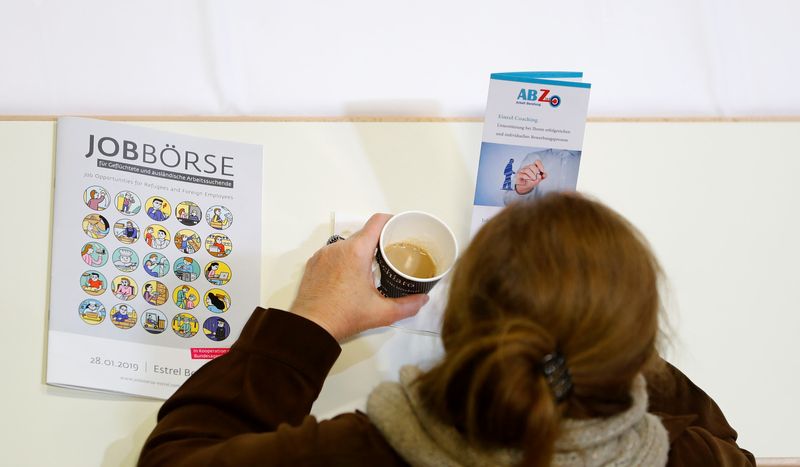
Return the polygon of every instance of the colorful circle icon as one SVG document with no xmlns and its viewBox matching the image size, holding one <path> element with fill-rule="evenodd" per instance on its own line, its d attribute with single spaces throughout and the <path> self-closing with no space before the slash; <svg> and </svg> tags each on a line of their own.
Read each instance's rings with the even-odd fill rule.
<svg viewBox="0 0 800 467">
<path fill-rule="evenodd" d="M 221 261 L 213 261 L 208 263 L 204 269 L 204 274 L 206 278 L 211 284 L 218 285 L 225 285 L 232 279 L 232 273 L 228 265 Z"/>
<path fill-rule="evenodd" d="M 86 323 L 92 325 L 100 324 L 106 318 L 106 312 L 105 308 L 101 302 L 95 299 L 86 299 L 79 304 L 79 317 Z"/>
<path fill-rule="evenodd" d="M 129 301 L 134 299 L 138 293 L 138 287 L 135 281 L 128 276 L 118 276 L 112 280 L 112 287 L 111 289 L 115 297 L 120 300 Z"/>
<path fill-rule="evenodd" d="M 126 330 L 132 328 L 137 323 L 137 314 L 132 306 L 123 303 L 115 305 L 111 310 L 111 322 L 118 328 Z"/>
<path fill-rule="evenodd" d="M 183 338 L 189 338 L 194 336 L 199 331 L 199 324 L 197 319 L 190 313 L 178 313 L 173 319 L 171 325 L 174 332 L 179 336 Z"/>
<path fill-rule="evenodd" d="M 184 201 L 179 203 L 178 203 L 175 209 L 175 215 L 177 220 L 182 224 L 188 226 L 193 226 L 199 223 L 202 218 L 202 211 L 196 203 L 189 201 Z"/>
<path fill-rule="evenodd" d="M 219 205 L 216 205 L 209 208 L 206 212 L 206 220 L 211 227 L 218 230 L 224 230 L 230 227 L 233 221 L 233 216 L 230 210 L 223 206 Z"/>
<path fill-rule="evenodd" d="M 232 250 L 232 242 L 228 236 L 220 233 L 212 233 L 205 239 L 205 247 L 209 254 L 218 258 L 222 258 L 230 254 Z"/>
<path fill-rule="evenodd" d="M 175 234 L 174 241 L 176 248 L 184 254 L 192 254 L 201 249 L 202 242 L 200 236 L 192 230 L 188 229 L 182 229 Z"/>
<path fill-rule="evenodd" d="M 103 294 L 107 288 L 107 282 L 105 276 L 98 271 L 92 270 L 88 270 L 81 275 L 80 280 L 80 286 L 87 294 L 95 296 Z"/>
<path fill-rule="evenodd" d="M 215 316 L 207 319 L 206 320 L 203 325 L 203 331 L 206 337 L 213 341 L 223 341 L 230 335 L 230 325 L 222 318 Z"/>
<path fill-rule="evenodd" d="M 140 236 L 140 230 L 137 224 L 130 219 L 123 218 L 115 222 L 113 229 L 115 237 L 123 244 L 132 244 L 136 242 Z"/>
<path fill-rule="evenodd" d="M 221 289 L 214 288 L 206 292 L 204 296 L 204 304 L 209 311 L 220 314 L 228 311 L 231 305 L 231 299 L 229 294 L 225 291 Z"/>
<path fill-rule="evenodd" d="M 152 279 L 144 284 L 142 290 L 142 296 L 145 301 L 151 305 L 156 306 L 163 305 L 167 301 L 169 294 L 167 287 L 162 283 Z"/>
<path fill-rule="evenodd" d="M 139 266 L 139 257 L 135 251 L 126 247 L 121 247 L 116 249 L 112 255 L 112 262 L 119 271 L 127 273 L 133 272 Z"/>
<path fill-rule="evenodd" d="M 141 210 L 142 206 L 141 200 L 134 192 L 125 190 L 118 193 L 115 198 L 115 206 L 120 213 L 129 216 L 136 215 Z"/>
<path fill-rule="evenodd" d="M 166 328 L 167 319 L 165 314 L 159 310 L 155 309 L 148 309 L 142 313 L 141 322 L 142 327 L 150 334 L 161 334 Z"/>
<path fill-rule="evenodd" d="M 82 228 L 86 235 L 94 239 L 102 239 L 108 235 L 110 228 L 109 223 L 105 217 L 99 214 L 89 214 L 82 220 Z"/>
<path fill-rule="evenodd" d="M 108 251 L 101 243 L 95 242 L 87 242 L 81 249 L 81 258 L 89 267 L 101 267 L 106 264 L 108 257 Z"/>
<path fill-rule="evenodd" d="M 108 193 L 104 188 L 95 185 L 87 188 L 84 192 L 84 203 L 91 209 L 97 211 L 105 210 L 110 205 L 110 198 Z"/>
<path fill-rule="evenodd" d="M 200 295 L 194 287 L 187 285 L 178 285 L 173 291 L 172 295 L 174 303 L 181 309 L 190 310 L 196 307 L 198 303 Z"/>
<path fill-rule="evenodd" d="M 175 261 L 173 268 L 174 274 L 181 280 L 185 282 L 191 282 L 197 279 L 201 272 L 200 264 L 191 257 L 182 257 Z"/>
<path fill-rule="evenodd" d="M 165 249 L 170 243 L 170 232 L 164 227 L 158 224 L 152 224 L 147 227 L 144 234 L 145 242 L 151 247 L 155 249 Z"/>
<path fill-rule="evenodd" d="M 169 218 L 171 214 L 171 207 L 168 201 L 162 197 L 154 196 L 147 199 L 145 205 L 146 213 L 149 218 L 157 222 L 162 222 Z"/>
<path fill-rule="evenodd" d="M 149 276 L 158 278 L 166 276 L 170 269 L 170 264 L 168 259 L 163 254 L 156 252 L 149 252 L 144 256 L 143 269 Z"/>
</svg>

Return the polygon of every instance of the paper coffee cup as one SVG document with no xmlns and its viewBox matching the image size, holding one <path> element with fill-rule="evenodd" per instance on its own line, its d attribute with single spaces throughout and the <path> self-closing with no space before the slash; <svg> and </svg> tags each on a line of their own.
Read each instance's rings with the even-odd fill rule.
<svg viewBox="0 0 800 467">
<path fill-rule="evenodd" d="M 440 279 L 450 271 L 458 255 L 458 246 L 454 235 L 448 226 L 435 216 L 421 211 L 406 211 L 393 216 L 384 226 L 381 233 L 376 258 L 380 273 L 380 290 L 383 295 L 392 298 L 396 298 L 411 294 L 428 293 Z M 431 277 L 415 277 L 391 262 L 386 248 L 399 243 L 411 245 L 425 252 L 433 261 L 436 273 Z"/>
</svg>

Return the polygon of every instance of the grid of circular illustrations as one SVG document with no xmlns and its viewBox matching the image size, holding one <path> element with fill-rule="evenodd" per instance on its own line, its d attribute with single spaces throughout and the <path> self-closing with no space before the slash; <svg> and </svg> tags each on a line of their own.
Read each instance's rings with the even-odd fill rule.
<svg viewBox="0 0 800 467">
<path fill-rule="evenodd" d="M 112 262 L 119 271 L 127 273 L 133 272 L 139 266 L 139 257 L 135 251 L 126 247 L 119 247 L 112 253 Z"/>
<path fill-rule="evenodd" d="M 126 330 L 135 326 L 137 321 L 137 314 L 134 308 L 127 304 L 122 303 L 114 306 L 111 310 L 111 322 L 118 328 Z"/>
<path fill-rule="evenodd" d="M 143 286 L 142 298 L 151 305 L 156 306 L 160 306 L 166 303 L 169 296 L 169 292 L 166 286 L 159 281 L 155 280 L 147 281 Z"/>
<path fill-rule="evenodd" d="M 218 285 L 224 285 L 230 281 L 232 277 L 232 273 L 230 267 L 225 263 L 221 261 L 213 261 L 208 263 L 204 269 L 204 274 L 206 278 L 211 284 Z"/>
<path fill-rule="evenodd" d="M 181 280 L 185 282 L 191 282 L 195 280 L 199 277 L 201 271 L 200 264 L 191 257 L 182 257 L 175 261 L 173 268 L 174 274 Z"/>
<path fill-rule="evenodd" d="M 129 219 L 123 218 L 118 220 L 117 220 L 113 226 L 114 235 L 122 244 L 132 244 L 136 242 L 140 236 L 140 230 L 137 224 Z"/>
<path fill-rule="evenodd" d="M 220 233 L 212 233 L 205 239 L 205 247 L 209 254 L 218 258 L 222 258 L 230 254 L 232 250 L 232 242 L 228 236 Z"/>
<path fill-rule="evenodd" d="M 199 324 L 197 319 L 190 313 L 178 313 L 173 319 L 171 325 L 174 332 L 179 336 L 185 338 L 193 337 L 199 331 Z"/>
<path fill-rule="evenodd" d="M 92 325 L 100 324 L 106 318 L 106 312 L 105 308 L 101 302 L 95 299 L 86 299 L 80 303 L 78 311 L 81 319 L 86 323 Z"/>
<path fill-rule="evenodd" d="M 81 249 L 81 258 L 89 267 L 101 267 L 106 264 L 108 257 L 108 251 L 101 243 L 95 242 L 87 242 Z"/>
<path fill-rule="evenodd" d="M 224 230 L 230 227 L 233 221 L 233 215 L 229 209 L 220 205 L 216 205 L 209 208 L 206 213 L 206 220 L 211 227 L 218 230 Z"/>
<path fill-rule="evenodd" d="M 141 200 L 134 192 L 125 190 L 118 193 L 115 198 L 115 208 L 121 213 L 125 215 L 136 215 L 141 210 L 142 206 Z"/>
<path fill-rule="evenodd" d="M 81 275 L 80 280 L 80 286 L 87 294 L 95 296 L 103 294 L 107 288 L 107 284 L 105 276 L 98 271 L 92 270 L 88 270 Z"/>
<path fill-rule="evenodd" d="M 175 211 L 176 219 L 182 224 L 188 226 L 193 226 L 199 223 L 202 218 L 202 212 L 200 208 L 196 203 L 189 201 L 182 201 L 176 206 Z"/>
<path fill-rule="evenodd" d="M 216 316 L 214 316 L 205 320 L 203 327 L 203 331 L 206 337 L 207 337 L 213 341 L 223 341 L 230 335 L 230 326 L 224 319 Z"/>
<path fill-rule="evenodd" d="M 151 224 L 145 230 L 145 242 L 151 247 L 155 249 L 165 249 L 170 243 L 170 232 L 164 226 L 157 224 Z"/>
<path fill-rule="evenodd" d="M 105 210 L 110 205 L 110 197 L 107 191 L 102 187 L 94 185 L 96 186 L 91 186 L 86 189 L 83 196 L 85 204 L 91 209 L 97 211 Z"/>
<path fill-rule="evenodd" d="M 158 278 L 163 277 L 169 272 L 170 268 L 169 260 L 162 254 L 157 252 L 149 252 L 144 257 L 143 270 L 150 276 Z"/>
<path fill-rule="evenodd" d="M 201 249 L 202 242 L 200 236 L 192 230 L 188 229 L 182 229 L 175 234 L 174 241 L 176 248 L 184 254 L 192 254 Z"/>
<path fill-rule="evenodd" d="M 135 281 L 131 278 L 127 276 L 118 276 L 112 280 L 112 287 L 111 289 L 115 297 L 120 300 L 129 301 L 135 298 L 138 293 L 138 287 Z"/>
<path fill-rule="evenodd" d="M 157 309 L 148 309 L 143 312 L 140 322 L 142 326 L 148 333 L 155 334 L 161 334 L 166 328 L 167 317 L 164 313 Z"/>
<path fill-rule="evenodd" d="M 209 311 L 219 314 L 228 311 L 231 305 L 231 300 L 230 296 L 225 290 L 214 288 L 206 292 L 204 296 L 204 304 Z"/>
<path fill-rule="evenodd" d="M 110 228 L 109 223 L 105 217 L 99 214 L 89 214 L 82 220 L 82 228 L 86 235 L 94 239 L 100 239 L 104 238 L 108 235 Z"/>
<path fill-rule="evenodd" d="M 148 217 L 157 222 L 162 222 L 169 218 L 171 214 L 171 207 L 168 201 L 162 197 L 156 196 L 148 198 L 145 204 L 146 213 Z"/>
<path fill-rule="evenodd" d="M 173 208 L 167 199 L 161 196 L 150 196 L 145 203 L 134 191 L 122 190 L 113 197 L 101 186 L 90 186 L 84 192 L 83 201 L 92 211 L 103 211 L 113 204 L 117 211 L 126 216 L 134 216 L 142 211 L 155 222 L 142 230 L 132 218 L 122 218 L 112 224 L 100 213 L 89 214 L 83 219 L 82 228 L 85 234 L 92 239 L 103 239 L 113 230 L 115 238 L 125 245 L 132 245 L 142 236 L 148 246 L 156 250 L 165 249 L 171 243 L 185 255 L 192 255 L 204 248 L 214 258 L 226 258 L 232 251 L 233 245 L 230 237 L 221 233 L 212 233 L 204 240 L 192 229 L 180 229 L 172 236 L 169 230 L 159 223 L 168 220 L 174 212 L 177 221 L 185 226 L 195 226 L 203 220 L 203 210 L 193 201 L 182 201 Z M 201 327 L 198 319 L 188 311 L 197 307 L 201 301 L 210 312 L 217 314 L 226 313 L 231 307 L 231 295 L 221 288 L 212 288 L 203 295 L 190 285 L 177 286 L 171 293 L 165 284 L 157 280 L 151 280 L 143 284 L 141 291 L 130 275 L 119 275 L 109 284 L 105 276 L 98 270 L 90 269 L 81 274 L 80 286 L 88 295 L 100 296 L 108 289 L 121 301 L 108 312 L 99 300 L 92 298 L 84 300 L 79 307 L 79 315 L 84 322 L 94 325 L 101 323 L 109 313 L 112 324 L 121 329 L 131 329 L 138 321 L 149 334 L 160 334 L 167 328 L 168 318 L 159 308 L 149 308 L 139 316 L 130 301 L 140 294 L 147 304 L 156 307 L 164 305 L 171 297 L 176 306 L 185 311 L 175 315 L 171 322 L 172 329 L 179 337 L 194 337 Z M 110 260 L 116 269 L 125 274 L 133 273 L 140 264 L 148 275 L 154 278 L 164 277 L 170 270 L 170 262 L 164 254 L 152 251 L 141 256 L 131 248 L 122 245 L 111 253 L 101 242 L 89 241 L 81 249 L 81 259 L 91 268 L 101 268 Z M 231 268 L 224 262 L 214 260 L 204 266 L 192 257 L 185 256 L 175 260 L 173 272 L 183 282 L 193 282 L 202 273 L 209 282 L 218 287 L 227 284 L 232 278 Z M 225 230 L 233 224 L 233 214 L 226 206 L 216 205 L 205 210 L 205 220 L 214 230 Z M 203 323 L 204 334 L 212 341 L 226 340 L 231 331 L 229 323 L 218 316 L 212 316 Z"/>
<path fill-rule="evenodd" d="M 172 294 L 174 303 L 180 308 L 184 310 L 190 310 L 198 306 L 199 294 L 194 287 L 187 285 L 179 285 L 174 289 Z"/>
</svg>

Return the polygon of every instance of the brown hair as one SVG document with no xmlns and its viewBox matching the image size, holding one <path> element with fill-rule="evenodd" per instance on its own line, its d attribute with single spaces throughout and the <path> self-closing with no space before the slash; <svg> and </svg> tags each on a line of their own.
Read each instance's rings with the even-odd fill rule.
<svg viewBox="0 0 800 467">
<path fill-rule="evenodd" d="M 655 360 L 659 309 L 658 282 L 661 270 L 640 233 L 617 213 L 599 203 L 574 193 L 551 195 L 533 202 L 521 202 L 511 205 L 488 222 L 477 234 L 454 270 L 442 331 L 445 359 L 418 380 L 420 394 L 431 412 L 466 435 L 471 441 L 484 446 L 524 448 L 523 465 L 550 465 L 561 418 L 607 417 L 625 410 L 631 405 L 630 389 L 633 378 L 650 362 Z M 542 358 L 556 350 L 564 355 L 575 387 L 563 402 L 557 403 L 542 371 Z"/>
</svg>

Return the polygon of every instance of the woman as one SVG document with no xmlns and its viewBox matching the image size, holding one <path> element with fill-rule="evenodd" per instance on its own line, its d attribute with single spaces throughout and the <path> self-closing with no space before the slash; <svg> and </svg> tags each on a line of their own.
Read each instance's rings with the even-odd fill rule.
<svg viewBox="0 0 800 467">
<path fill-rule="evenodd" d="M 83 248 L 81 252 L 81 256 L 85 263 L 90 266 L 95 266 L 102 265 L 103 261 L 102 254 L 95 254 L 95 251 L 93 245 L 87 243 Z"/>
<path fill-rule="evenodd" d="M 90 191 L 90 196 L 87 202 L 88 207 L 93 210 L 99 211 L 105 208 L 101 205 L 106 198 L 106 194 L 102 191 L 98 193 L 95 189 Z"/>
<path fill-rule="evenodd" d="M 219 262 L 211 262 L 207 267 L 205 271 L 205 275 L 208 281 L 219 286 L 221 282 L 219 278 L 219 273 L 217 272 L 219 268 Z"/>
<path fill-rule="evenodd" d="M 107 220 L 102 215 L 88 215 L 85 219 L 84 223 L 85 231 L 90 237 L 97 239 L 104 238 L 108 233 L 110 227 Z"/>
<path fill-rule="evenodd" d="M 216 313 L 222 313 L 226 311 L 229 305 L 229 298 L 225 295 L 216 293 L 209 291 L 206 296 L 206 304 L 209 311 Z"/>
<path fill-rule="evenodd" d="M 619 215 L 599 204 L 570 193 L 511 205 L 482 227 L 454 269 L 442 331 L 445 357 L 428 373 L 409 366 L 401 371 L 399 383 L 383 383 L 370 394 L 366 413 L 345 414 L 321 423 L 307 414 L 340 350 L 336 341 L 414 314 L 427 301 L 424 296 L 383 299 L 371 285 L 371 262 L 381 229 L 389 216 L 376 215 L 350 239 L 324 247 L 310 259 L 290 312 L 257 309 L 229 353 L 200 368 L 161 408 L 158 425 L 144 446 L 139 465 L 532 465 L 753 465 L 752 455 L 736 446 L 736 434 L 712 400 L 656 354 L 659 308 L 657 263 L 639 234 Z"/>
<path fill-rule="evenodd" d="M 114 295 L 121 300 L 131 300 L 135 296 L 135 292 L 133 287 L 130 282 L 127 278 L 122 278 L 115 291 L 114 290 Z"/>
</svg>

